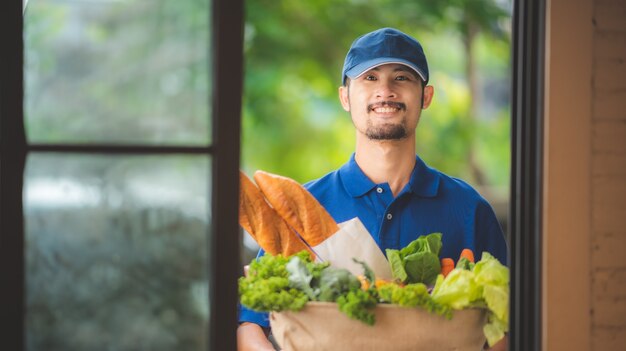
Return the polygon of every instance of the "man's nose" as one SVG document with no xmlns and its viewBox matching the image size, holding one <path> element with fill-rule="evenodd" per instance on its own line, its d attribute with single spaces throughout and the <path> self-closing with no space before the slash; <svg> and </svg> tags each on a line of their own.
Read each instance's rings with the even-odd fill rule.
<svg viewBox="0 0 626 351">
<path fill-rule="evenodd" d="M 383 98 L 392 98 L 396 97 L 396 92 L 392 83 L 384 80 L 380 80 L 379 83 L 376 88 L 376 97 Z"/>
</svg>

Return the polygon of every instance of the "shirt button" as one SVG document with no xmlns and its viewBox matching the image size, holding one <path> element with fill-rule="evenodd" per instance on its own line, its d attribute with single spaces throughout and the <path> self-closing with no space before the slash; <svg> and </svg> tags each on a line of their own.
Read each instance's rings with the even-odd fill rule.
<svg viewBox="0 0 626 351">
<path fill-rule="evenodd" d="M 387 219 L 389 220 L 393 219 L 391 218 L 393 217 L 391 213 L 388 213 L 386 216 Z"/>
<path fill-rule="evenodd" d="M 382 193 L 383 191 L 384 190 L 380 187 L 379 187 L 375 190 L 379 193 Z"/>
</svg>

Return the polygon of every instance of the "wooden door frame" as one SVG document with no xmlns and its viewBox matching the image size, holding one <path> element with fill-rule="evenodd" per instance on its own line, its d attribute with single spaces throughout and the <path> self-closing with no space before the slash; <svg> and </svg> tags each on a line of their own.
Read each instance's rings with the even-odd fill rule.
<svg viewBox="0 0 626 351">
<path fill-rule="evenodd" d="M 511 328 L 510 351 L 541 350 L 541 265 L 542 207 L 543 103 L 545 15 L 545 0 L 531 1 L 518 0 L 514 2 L 513 27 L 512 147 L 510 224 L 511 290 Z M 213 307 L 210 325 L 210 349 L 235 350 L 237 345 L 235 337 L 239 240 L 237 233 L 237 174 L 239 166 L 243 53 L 243 0 L 214 0 L 212 14 L 213 42 L 213 116 L 229 116 L 222 118 L 214 118 L 213 175 L 213 236 L 210 236 L 212 287 L 209 298 Z M 24 136 L 23 113 L 23 77 L 22 2 L 8 1 L 0 5 L 1 34 L 3 50 L 0 61 L 0 284 L 2 291 L 0 321 L 3 333 L 2 348 L 24 351 L 24 256 L 22 194 L 24 161 L 29 150 Z"/>
</svg>

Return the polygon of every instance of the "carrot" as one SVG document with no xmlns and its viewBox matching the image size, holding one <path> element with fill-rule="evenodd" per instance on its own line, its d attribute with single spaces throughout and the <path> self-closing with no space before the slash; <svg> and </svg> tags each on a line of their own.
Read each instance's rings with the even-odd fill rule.
<svg viewBox="0 0 626 351">
<path fill-rule="evenodd" d="M 358 275 L 357 277 L 359 280 L 361 284 L 361 288 L 362 290 L 366 290 L 370 288 L 370 282 L 362 275 Z M 374 287 L 377 289 L 387 284 L 391 284 L 395 282 L 392 281 L 378 278 L 376 278 Z M 400 285 L 402 284 L 397 284 Z"/>
<path fill-rule="evenodd" d="M 464 257 L 468 259 L 469 261 L 473 263 L 475 262 L 474 257 L 473 251 L 471 249 L 467 248 L 466 248 L 464 249 L 463 249 L 460 255 L 459 260 Z"/>
<path fill-rule="evenodd" d="M 454 261 L 450 258 L 442 258 L 441 261 L 441 274 L 445 277 L 455 268 Z"/>
</svg>

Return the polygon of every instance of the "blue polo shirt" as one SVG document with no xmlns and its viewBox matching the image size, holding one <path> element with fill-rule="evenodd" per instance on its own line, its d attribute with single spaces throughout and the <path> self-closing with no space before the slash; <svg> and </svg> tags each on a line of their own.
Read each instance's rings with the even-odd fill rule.
<svg viewBox="0 0 626 351">
<path fill-rule="evenodd" d="M 503 264 L 507 264 L 507 248 L 503 233 L 492 208 L 483 197 L 464 181 L 446 175 L 428 166 L 418 157 L 409 182 L 394 199 L 388 183 L 376 184 L 369 179 L 358 166 L 353 154 L 348 162 L 339 169 L 304 185 L 339 223 L 358 217 L 384 253 L 386 248 L 397 249 L 404 247 L 419 236 L 437 232 L 442 233 L 443 246 L 440 253 L 440 258 L 449 257 L 456 261 L 464 248 L 472 249 L 478 261 L 482 252 L 487 251 L 500 260 Z M 264 326 L 269 326 L 266 314 L 248 310 L 242 307 L 240 313 L 240 322 L 249 321 Z"/>
</svg>

